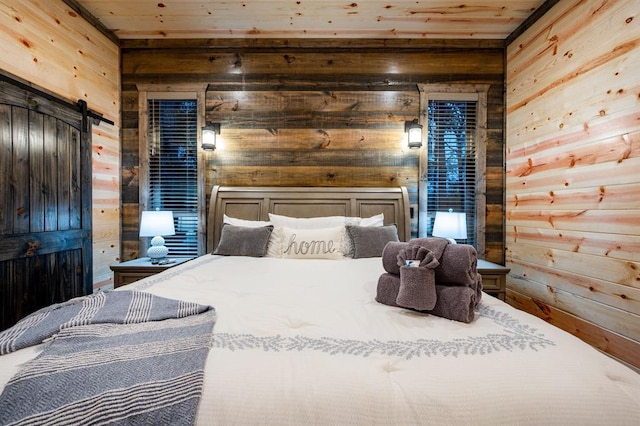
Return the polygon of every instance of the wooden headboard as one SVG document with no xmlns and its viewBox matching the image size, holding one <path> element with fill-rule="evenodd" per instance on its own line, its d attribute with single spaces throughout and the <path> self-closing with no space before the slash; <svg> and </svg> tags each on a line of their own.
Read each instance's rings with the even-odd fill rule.
<svg viewBox="0 0 640 426">
<path fill-rule="evenodd" d="M 241 219 L 269 221 L 268 213 L 297 217 L 346 216 L 367 217 L 383 213 L 385 225 L 396 223 L 400 240 L 408 241 L 411 235 L 410 222 L 410 211 L 406 187 L 380 188 L 314 187 L 254 187 L 214 186 L 211 193 L 207 223 L 207 252 L 212 252 L 217 245 L 220 238 L 224 215 Z"/>
</svg>

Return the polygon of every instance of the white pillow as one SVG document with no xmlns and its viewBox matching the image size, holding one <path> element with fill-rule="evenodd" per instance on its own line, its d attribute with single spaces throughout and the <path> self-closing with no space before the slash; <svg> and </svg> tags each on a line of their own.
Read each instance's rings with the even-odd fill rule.
<svg viewBox="0 0 640 426">
<path fill-rule="evenodd" d="M 358 217 L 330 216 L 307 218 L 299 218 L 280 215 L 269 213 L 270 222 L 275 226 L 287 227 L 297 229 L 311 229 L 326 228 L 338 226 L 351 225 L 359 225 L 362 219 Z"/>
<path fill-rule="evenodd" d="M 270 236 L 269 241 L 267 246 L 267 250 L 266 257 L 273 257 L 282 258 L 282 233 L 283 227 L 277 226 L 273 230 Z"/>
<path fill-rule="evenodd" d="M 381 213 L 380 214 L 372 216 L 368 218 L 362 218 L 358 226 L 384 226 L 384 215 L 385 214 Z M 346 224 L 349 225 L 353 225 L 351 224 Z"/>
<path fill-rule="evenodd" d="M 336 226 L 338 227 L 309 229 L 300 229 L 285 227 L 280 228 L 281 232 L 279 236 L 281 244 L 283 258 L 316 259 L 342 259 L 344 254 L 343 251 L 344 226 Z"/>
<path fill-rule="evenodd" d="M 236 226 L 251 227 L 262 227 L 271 225 L 271 223 L 267 221 L 258 221 L 248 220 L 230 217 L 225 214 L 223 216 L 223 223 L 224 223 Z"/>
</svg>

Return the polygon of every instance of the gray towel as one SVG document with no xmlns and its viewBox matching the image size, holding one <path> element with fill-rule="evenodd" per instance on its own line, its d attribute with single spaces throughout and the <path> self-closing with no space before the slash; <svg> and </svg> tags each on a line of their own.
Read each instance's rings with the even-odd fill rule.
<svg viewBox="0 0 640 426">
<path fill-rule="evenodd" d="M 403 307 L 419 310 L 428 310 L 433 309 L 436 303 L 435 278 L 434 268 L 438 266 L 439 262 L 435 258 L 432 252 L 421 246 L 409 246 L 399 252 L 397 257 L 400 268 L 400 286 L 396 302 Z M 412 260 L 416 262 L 418 266 L 403 266 Z"/>
<path fill-rule="evenodd" d="M 383 249 L 382 256 L 382 261 L 383 267 L 385 271 L 392 274 L 399 275 L 400 271 L 397 258 L 398 254 L 408 246 L 408 242 L 388 242 Z"/>
<path fill-rule="evenodd" d="M 413 246 L 409 245 L 401 250 L 400 251 L 397 256 L 397 263 L 399 267 L 408 266 L 406 261 L 417 261 L 417 266 L 424 266 L 431 265 L 430 268 L 434 268 L 440 263 L 434 257 L 432 252 L 425 248 L 420 246 Z"/>
<path fill-rule="evenodd" d="M 420 246 L 432 251 L 436 259 L 441 262 L 442 255 L 446 248 L 450 245 L 449 241 L 445 238 L 435 237 L 429 237 L 425 238 L 415 238 L 410 240 L 407 244 Z"/>
<path fill-rule="evenodd" d="M 453 286 L 435 285 L 436 290 L 437 300 L 433 310 L 420 310 L 422 312 L 465 323 L 471 323 L 474 318 L 474 310 L 479 300 L 477 296 L 477 290 L 471 287 L 459 286 Z M 396 301 L 400 286 L 400 277 L 387 273 L 383 273 L 379 278 L 377 286 L 377 290 L 376 301 L 391 306 L 399 307 Z"/>
<path fill-rule="evenodd" d="M 392 274 L 399 275 L 400 271 L 397 261 L 397 256 L 400 251 L 410 246 L 421 246 L 432 252 L 435 257 L 439 262 L 445 249 L 449 242 L 446 238 L 431 237 L 429 238 L 417 238 L 413 239 L 408 242 L 391 242 L 387 243 L 382 252 L 382 261 L 385 271 Z"/>
<path fill-rule="evenodd" d="M 449 319 L 466 323 L 471 323 L 474 319 L 475 314 L 474 310 L 477 305 L 476 293 L 473 288 L 469 287 L 441 286 L 440 284 L 436 288 L 438 300 L 433 310 L 429 311 L 431 314 Z"/>
<path fill-rule="evenodd" d="M 483 286 L 482 282 L 482 278 L 481 274 L 477 274 L 475 286 L 473 287 L 475 291 L 476 295 L 476 306 L 481 301 L 482 295 Z"/>
<path fill-rule="evenodd" d="M 396 301 L 399 306 L 419 310 L 428 310 L 433 309 L 436 303 L 435 274 L 433 269 L 421 267 L 414 267 L 402 266 L 400 269 L 400 285 Z"/>
<path fill-rule="evenodd" d="M 477 252 L 473 246 L 465 244 L 450 244 L 446 246 L 440 260 L 440 264 L 435 271 L 436 280 L 437 284 L 445 284 L 474 287 L 478 276 L 477 269 Z"/>
<path fill-rule="evenodd" d="M 396 302 L 400 286 L 400 280 L 399 276 L 394 275 L 387 273 L 383 273 L 379 278 L 378 282 L 377 287 L 376 301 L 383 304 L 396 307 L 399 307 Z"/>
</svg>

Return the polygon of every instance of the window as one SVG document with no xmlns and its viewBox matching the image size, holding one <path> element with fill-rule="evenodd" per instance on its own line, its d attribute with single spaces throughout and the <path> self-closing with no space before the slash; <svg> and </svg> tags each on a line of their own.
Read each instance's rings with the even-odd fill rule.
<svg viewBox="0 0 640 426">
<path fill-rule="evenodd" d="M 198 252 L 197 232 L 198 226 L 197 213 L 198 209 L 197 172 L 197 105 L 195 100 L 183 99 L 149 99 L 148 104 L 148 131 L 149 143 L 148 158 L 149 170 L 147 210 L 168 210 L 173 211 L 176 236 L 165 236 L 166 245 L 171 256 L 196 256 Z"/>
<path fill-rule="evenodd" d="M 140 210 L 161 210 L 173 212 L 176 234 L 172 236 L 165 236 L 165 244 L 169 249 L 169 256 L 196 256 L 204 252 L 204 201 L 201 195 L 204 191 L 201 161 L 198 156 L 199 150 L 200 116 L 203 106 L 199 105 L 201 96 L 194 92 L 179 92 L 157 93 L 141 91 L 139 101 L 141 106 L 140 125 L 141 142 L 140 147 L 141 166 L 140 179 Z M 140 252 L 145 254 L 148 241 L 142 241 Z"/>
<path fill-rule="evenodd" d="M 477 101 L 449 101 L 429 100 L 428 105 L 428 122 L 427 151 L 428 161 L 427 204 L 429 208 L 428 234 L 431 234 L 436 211 L 452 211 L 460 213 L 466 213 L 467 239 L 462 242 L 476 246 L 477 242 L 475 224 L 475 219 L 477 215 L 476 198 L 476 115 Z"/>
<path fill-rule="evenodd" d="M 485 243 L 484 232 L 486 213 L 485 186 L 486 144 L 486 110 L 488 85 L 430 85 L 419 85 L 421 110 L 427 116 L 422 118 L 427 127 L 426 155 L 421 156 L 419 191 L 419 230 L 418 235 L 422 237 L 431 235 L 436 211 L 452 211 L 466 214 L 467 239 L 458 241 L 473 245 L 481 256 L 484 256 Z"/>
</svg>

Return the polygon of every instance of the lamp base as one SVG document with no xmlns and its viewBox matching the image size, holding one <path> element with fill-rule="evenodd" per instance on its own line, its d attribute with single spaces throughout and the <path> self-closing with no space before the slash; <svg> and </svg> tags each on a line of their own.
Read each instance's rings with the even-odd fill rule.
<svg viewBox="0 0 640 426">
<path fill-rule="evenodd" d="M 168 254 L 169 250 L 164 244 L 165 242 L 164 238 L 160 236 L 155 236 L 151 241 L 151 245 L 147 251 L 147 256 L 149 257 L 152 264 L 158 264 L 161 260 L 165 259 Z"/>
</svg>

